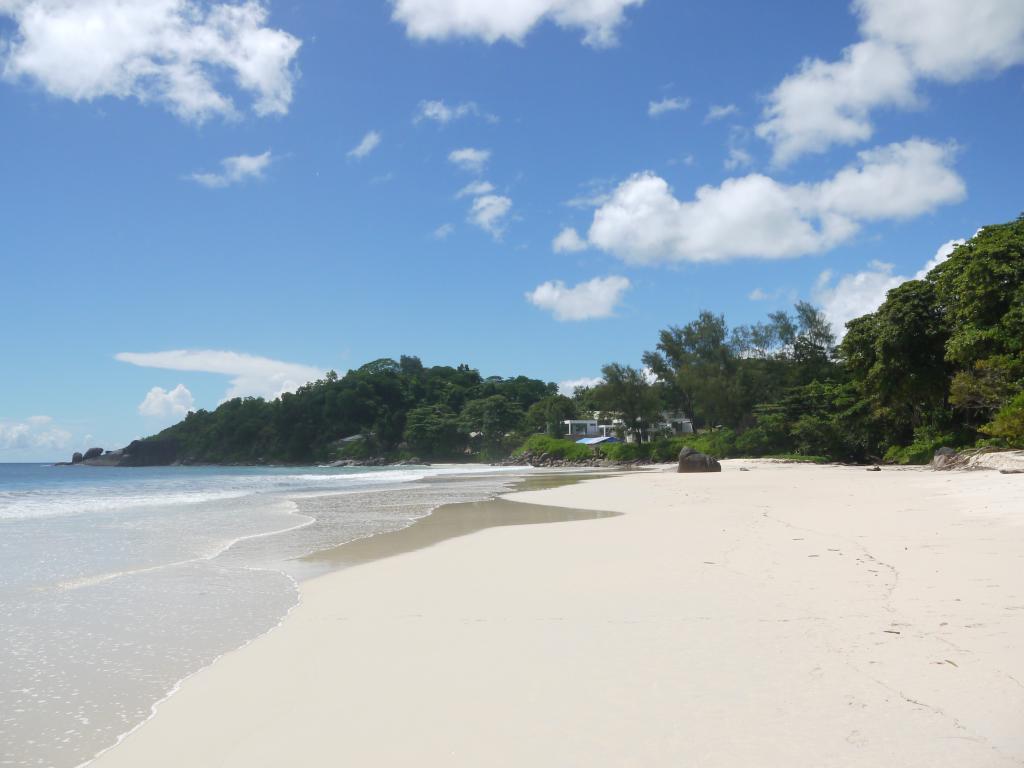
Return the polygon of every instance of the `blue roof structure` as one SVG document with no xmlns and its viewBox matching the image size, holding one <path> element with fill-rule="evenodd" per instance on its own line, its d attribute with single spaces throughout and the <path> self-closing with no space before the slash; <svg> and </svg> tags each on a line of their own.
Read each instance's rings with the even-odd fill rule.
<svg viewBox="0 0 1024 768">
<path fill-rule="evenodd" d="M 591 446 L 606 443 L 619 443 L 623 442 L 619 438 L 611 436 L 605 437 L 582 438 L 575 442 L 579 444 Z"/>
</svg>

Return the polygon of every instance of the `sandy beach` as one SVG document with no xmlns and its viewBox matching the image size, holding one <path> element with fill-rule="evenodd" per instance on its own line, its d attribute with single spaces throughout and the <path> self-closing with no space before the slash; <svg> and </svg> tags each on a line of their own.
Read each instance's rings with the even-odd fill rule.
<svg viewBox="0 0 1024 768">
<path fill-rule="evenodd" d="M 1024 759 L 1024 476 L 989 471 L 943 472 L 727 461 L 721 474 L 631 473 L 511 496 L 467 511 L 449 507 L 401 533 L 337 550 L 339 570 L 302 584 L 302 600 L 280 627 L 187 680 L 145 724 L 93 763 L 97 768 L 356 765 L 365 766 L 1021 766 Z"/>
</svg>

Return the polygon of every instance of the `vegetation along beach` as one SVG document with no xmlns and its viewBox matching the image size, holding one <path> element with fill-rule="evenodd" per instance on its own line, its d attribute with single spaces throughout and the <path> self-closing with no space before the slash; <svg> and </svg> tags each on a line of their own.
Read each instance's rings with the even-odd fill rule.
<svg viewBox="0 0 1024 768">
<path fill-rule="evenodd" d="M 0 642 L 0 768 L 187 768 L 372 767 L 1020 768 L 1024 760 L 1024 145 L 1024 0 L 850 0 L 844 3 L 669 0 L 389 0 L 290 4 L 277 0 L 0 0 Z"/>
</svg>

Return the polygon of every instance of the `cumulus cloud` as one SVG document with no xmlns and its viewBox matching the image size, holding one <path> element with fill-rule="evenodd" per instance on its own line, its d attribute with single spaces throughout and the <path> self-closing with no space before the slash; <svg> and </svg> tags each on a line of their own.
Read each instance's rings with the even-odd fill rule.
<svg viewBox="0 0 1024 768">
<path fill-rule="evenodd" d="M 577 388 L 591 388 L 603 383 L 602 377 L 581 377 L 583 378 L 562 381 L 558 383 L 558 393 L 564 396 L 571 397 Z"/>
<path fill-rule="evenodd" d="M 498 3 L 491 0 L 393 0 L 392 18 L 404 26 L 409 37 L 421 40 L 443 40 L 455 37 L 476 38 L 491 43 L 504 39 L 520 44 L 532 29 L 543 21 L 550 21 L 561 27 L 583 29 L 585 43 L 595 47 L 607 47 L 615 44 L 617 30 L 624 21 L 626 8 L 643 5 L 644 0 L 504 0 Z"/>
<path fill-rule="evenodd" d="M 490 234 L 496 239 L 500 239 L 504 232 L 506 219 L 514 203 L 509 197 L 491 194 L 487 194 L 474 199 L 469 215 L 469 221 Z"/>
<path fill-rule="evenodd" d="M 477 181 L 471 182 L 456 193 L 457 199 L 469 196 L 474 197 L 489 194 L 496 189 L 489 181 Z"/>
<path fill-rule="evenodd" d="M 579 321 L 612 316 L 627 290 L 631 287 L 630 280 L 621 276 L 610 276 L 602 278 L 597 278 L 569 287 L 559 280 L 545 282 L 526 294 L 527 301 L 542 309 L 552 312 L 558 321 Z"/>
<path fill-rule="evenodd" d="M 381 134 L 375 130 L 371 130 L 365 134 L 361 141 L 357 145 L 347 152 L 347 156 L 357 159 L 361 159 L 365 157 L 375 150 L 380 144 L 382 140 Z"/>
<path fill-rule="evenodd" d="M 964 181 L 951 169 L 955 148 L 916 139 L 860 152 L 857 161 L 827 180 L 816 183 L 784 184 L 759 173 L 725 180 L 720 186 L 700 186 L 693 200 L 679 201 L 665 180 L 649 172 L 637 174 L 620 184 L 609 200 L 596 210 L 588 235 L 589 244 L 631 263 L 722 261 L 735 258 L 786 258 L 824 251 L 850 239 L 866 221 L 909 219 L 965 197 Z"/>
<path fill-rule="evenodd" d="M 25 452 L 62 450 L 68 446 L 72 437 L 71 433 L 55 424 L 51 417 L 39 415 L 22 420 L 0 420 L 0 450 Z"/>
<path fill-rule="evenodd" d="M 221 161 L 222 169 L 220 173 L 205 172 L 201 173 L 194 173 L 190 176 L 191 180 L 210 188 L 222 188 L 253 179 L 262 178 L 264 171 L 273 160 L 269 150 L 259 155 L 242 155 L 226 158 Z"/>
<path fill-rule="evenodd" d="M 449 161 L 461 169 L 470 172 L 481 173 L 492 155 L 490 150 L 474 148 L 462 148 L 451 151 L 448 157 Z"/>
<path fill-rule="evenodd" d="M 735 104 L 729 104 L 727 105 L 712 105 L 709 109 L 705 117 L 705 123 L 713 122 L 736 114 L 740 111 Z"/>
<path fill-rule="evenodd" d="M 555 238 L 552 243 L 554 253 L 573 252 L 579 252 L 587 249 L 587 243 L 579 234 L 575 228 L 567 227 L 560 232 Z"/>
<path fill-rule="evenodd" d="M 843 275 L 836 279 L 831 271 L 825 271 L 819 277 L 813 292 L 813 298 L 827 317 L 837 338 L 845 336 L 845 326 L 848 321 L 874 311 L 883 303 L 889 291 L 910 279 L 923 279 L 931 269 L 944 261 L 965 240 L 951 240 L 940 246 L 935 255 L 912 277 L 893 274 L 894 265 L 879 261 L 871 261 L 868 269 L 857 273 Z"/>
<path fill-rule="evenodd" d="M 52 95 L 81 102 L 110 97 L 160 103 L 182 119 L 200 123 L 213 116 L 235 117 L 239 113 L 224 86 L 228 82 L 252 98 L 252 109 L 257 115 L 286 114 L 292 98 L 295 73 L 292 64 L 301 44 L 298 38 L 267 26 L 268 10 L 259 0 L 237 3 L 202 3 L 195 0 L 5 0 L 0 3 L 0 15 L 12 18 L 16 31 L 6 47 L 0 47 L 0 72 L 7 81 L 32 81 Z"/>
<path fill-rule="evenodd" d="M 235 352 L 214 350 L 173 350 L 161 352 L 141 353 L 124 352 L 114 355 L 117 360 L 142 367 L 170 370 L 219 374 L 231 377 L 230 385 L 224 399 L 249 396 L 275 398 L 286 392 L 292 392 L 302 385 L 323 376 L 323 371 L 314 367 Z"/>
<path fill-rule="evenodd" d="M 913 108 L 920 103 L 917 91 L 920 81 L 929 79 L 950 83 L 962 82 L 983 74 L 997 72 L 1024 62 L 1024 11 L 1019 0 L 856 0 L 853 6 L 860 19 L 862 40 L 844 49 L 838 60 L 805 59 L 796 73 L 785 78 L 770 94 L 763 121 L 757 126 L 757 134 L 772 144 L 776 164 L 785 164 L 806 153 L 821 153 L 835 144 L 852 144 L 868 140 L 873 133 L 872 112 L 881 107 Z"/>
<path fill-rule="evenodd" d="M 650 101 L 648 107 L 648 115 L 651 117 L 657 117 L 663 114 L 674 111 L 682 111 L 688 109 L 691 103 L 690 98 L 682 99 L 674 97 L 664 99 L 657 101 Z"/>
<path fill-rule="evenodd" d="M 181 419 L 194 409 L 194 399 L 191 392 L 182 384 L 178 384 L 173 390 L 166 390 L 158 386 L 152 388 L 138 407 L 138 411 L 141 415 L 166 419 Z"/>
<path fill-rule="evenodd" d="M 470 116 L 481 117 L 488 122 L 493 123 L 499 122 L 499 118 L 495 115 L 481 111 L 478 105 L 472 101 L 450 106 L 442 100 L 425 100 L 420 102 L 416 113 L 413 119 L 414 124 L 426 120 L 445 125 L 451 122 Z"/>
</svg>

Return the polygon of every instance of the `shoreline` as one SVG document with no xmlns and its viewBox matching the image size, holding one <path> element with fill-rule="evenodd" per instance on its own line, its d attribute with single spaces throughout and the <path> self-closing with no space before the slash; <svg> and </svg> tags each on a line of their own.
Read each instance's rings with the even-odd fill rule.
<svg viewBox="0 0 1024 768">
<path fill-rule="evenodd" d="M 1024 640 L 1024 576 L 1002 567 L 1024 551 L 1024 517 L 1007 516 L 1024 498 L 1024 483 L 995 473 L 935 473 L 913 469 L 867 475 L 861 469 L 732 461 L 722 475 L 693 477 L 661 472 L 628 473 L 549 490 L 513 492 L 498 499 L 499 506 L 531 504 L 620 513 L 619 517 L 573 517 L 570 526 L 530 525 L 467 530 L 458 514 L 428 516 L 461 532 L 432 539 L 406 529 L 356 542 L 342 568 L 302 583 L 300 603 L 277 628 L 186 680 L 146 723 L 96 759 L 92 765 L 269 765 L 286 761 L 313 764 L 345 755 L 372 764 L 399 764 L 415 753 L 423 764 L 442 764 L 446 746 L 458 745 L 460 755 L 499 764 L 561 764 L 587 756 L 591 764 L 612 765 L 657 745 L 645 764 L 696 757 L 679 729 L 701 744 L 700 732 L 734 740 L 741 732 L 719 720 L 729 714 L 753 731 L 742 744 L 760 744 L 744 764 L 822 763 L 826 753 L 845 765 L 876 765 L 895 748 L 901 765 L 1012 765 L 1024 758 L 1024 738 L 1011 729 L 1006 706 L 1024 704 L 1023 670 L 1006 648 Z M 950 574 L 927 577 L 917 561 L 940 533 L 913 528 L 940 525 L 958 570 L 971 573 L 994 569 L 999 578 L 980 592 L 969 581 L 960 591 L 973 611 L 997 594 L 1009 600 L 985 651 L 994 661 L 976 665 L 965 628 L 918 628 L 921 602 L 928 617 L 959 618 L 965 606 L 935 600 L 932 590 L 950 586 Z M 375 741 L 385 720 L 411 714 L 412 704 L 474 719 L 476 708 L 498 709 L 539 744 L 533 751 L 482 724 L 475 736 L 432 720 L 434 728 L 416 725 L 397 744 Z M 782 702 L 795 700 L 823 734 L 759 762 L 771 744 L 752 712 L 767 714 L 777 727 L 800 724 L 773 710 Z M 582 727 L 596 719 L 612 733 L 622 731 L 608 715 L 624 706 L 643 714 L 611 745 L 600 730 Z M 945 659 L 928 659 L 909 673 L 898 644 L 944 648 Z M 860 726 L 844 732 L 860 746 L 832 744 L 828 718 L 840 715 Z M 560 747 L 546 725 L 555 707 L 572 745 Z M 343 739 L 325 739 L 324 708 L 346 726 Z M 950 672 L 966 669 L 985 683 L 948 688 Z M 381 539 L 404 534 L 407 547 L 380 557 Z M 821 687 L 825 680 L 864 704 L 860 711 Z M 809 668 L 790 694 L 794 680 L 778 673 L 806 663 Z M 893 536 L 917 544 L 913 557 L 892 549 Z M 490 647 L 508 669 L 478 667 Z M 786 551 L 817 538 L 816 550 L 791 559 Z M 551 657 L 589 674 L 564 676 Z M 465 690 L 467 671 L 491 683 Z M 816 508 L 831 505 L 859 511 L 858 517 Z M 895 599 L 911 591 L 913 612 Z M 585 575 L 600 601 L 575 581 Z M 453 617 L 487 614 L 466 626 Z M 536 697 L 536 686 L 547 687 L 554 701 Z M 832 615 L 836 597 L 852 611 Z M 739 689 L 760 703 L 751 711 Z M 609 690 L 621 694 L 616 707 L 605 697 Z M 763 654 L 774 649 L 781 658 L 769 663 Z M 965 701 L 979 710 L 954 713 Z M 941 751 L 927 746 L 937 740 L 950 743 Z M 728 765 L 722 754 L 705 764 Z M 694 665 L 708 673 L 687 678 Z"/>
</svg>

